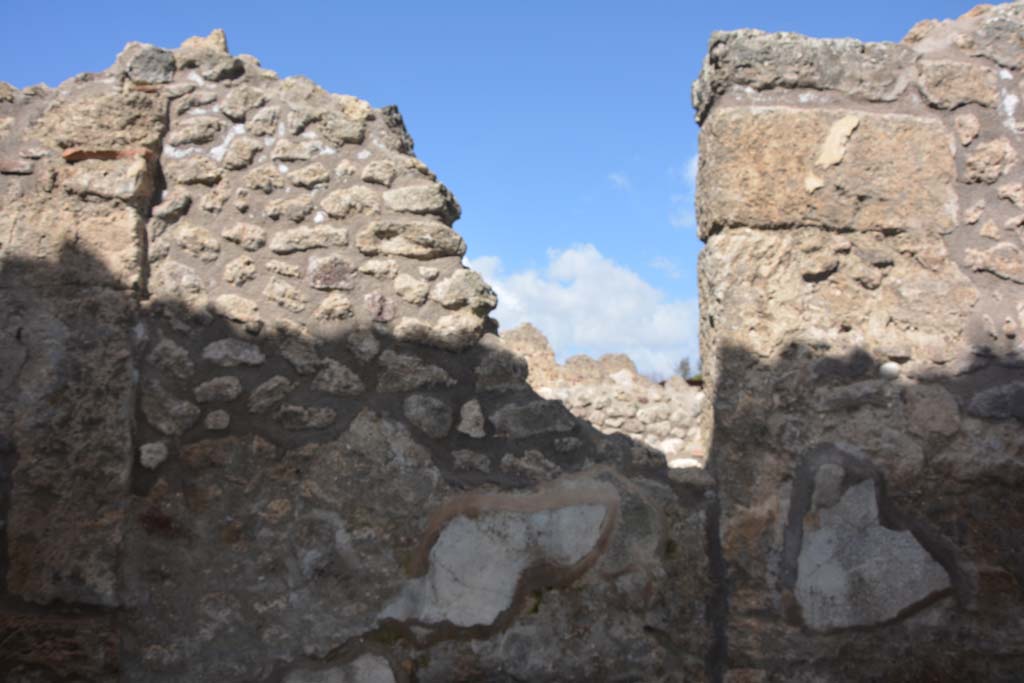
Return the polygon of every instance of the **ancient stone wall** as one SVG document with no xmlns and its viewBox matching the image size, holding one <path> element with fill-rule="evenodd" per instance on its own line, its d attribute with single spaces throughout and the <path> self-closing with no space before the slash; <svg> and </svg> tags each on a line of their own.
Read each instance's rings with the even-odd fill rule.
<svg viewBox="0 0 1024 683">
<path fill-rule="evenodd" d="M 279 79 L 251 57 L 230 55 L 222 32 L 168 50 L 131 43 L 108 71 L 76 77 L 56 88 L 0 89 L 0 501 L 3 535 L 0 563 L 0 678 L 9 681 L 230 681 L 345 682 L 607 679 L 684 681 L 702 676 L 711 633 L 705 618 L 707 482 L 702 473 L 668 472 L 662 454 L 622 436 L 607 437 L 526 385 L 526 364 L 494 335 L 492 290 L 461 262 L 465 242 L 451 228 L 460 207 L 416 156 L 397 110 L 326 92 L 304 78 Z"/>
<path fill-rule="evenodd" d="M 1024 111 L 1020 110 L 1024 56 L 1024 3 L 978 8 L 955 22 L 924 22 L 900 44 L 873 44 L 746 31 L 715 34 L 693 95 L 701 128 L 697 212 L 705 248 L 700 259 L 702 357 L 708 397 L 709 468 L 718 485 L 723 659 L 716 674 L 729 681 L 948 680 L 1016 680 L 1024 669 L 1024 516 L 1024 350 L 1020 336 L 1024 287 Z"/>
<path fill-rule="evenodd" d="M 529 369 L 527 381 L 538 394 L 549 400 L 559 400 L 575 415 L 607 434 L 622 433 L 663 453 L 670 467 L 699 467 L 704 465 L 705 451 L 701 442 L 700 418 L 704 396 L 699 386 L 693 386 L 677 375 L 660 383 L 640 374 L 632 360 L 624 354 L 607 354 L 598 359 L 583 355 L 572 356 L 559 365 L 548 341 L 541 332 L 527 322 L 500 335 L 508 348 L 525 359 Z"/>
<path fill-rule="evenodd" d="M 746 31 L 714 35 L 694 97 L 702 127 L 699 181 L 704 415 L 684 426 L 669 412 L 669 430 L 701 428 L 708 466 L 670 469 L 643 429 L 610 424 L 607 411 L 570 413 L 584 407 L 564 382 L 590 382 L 590 395 L 611 391 L 603 378 L 633 371 L 620 357 L 556 366 L 548 351 L 522 347 L 529 330 L 500 338 L 490 317 L 495 294 L 463 261 L 456 200 L 415 155 L 397 109 L 325 92 L 304 78 L 279 79 L 250 56 L 232 56 L 220 31 L 170 50 L 131 43 L 108 71 L 72 78 L 58 88 L 0 88 L 0 679 L 19 683 L 86 681 L 432 682 L 439 681 L 1014 681 L 1024 669 L 1024 352 L 1020 341 L 1024 214 L 1021 68 L 1024 64 L 1024 3 L 978 9 L 954 23 L 920 24 L 899 46 Z"/>
</svg>

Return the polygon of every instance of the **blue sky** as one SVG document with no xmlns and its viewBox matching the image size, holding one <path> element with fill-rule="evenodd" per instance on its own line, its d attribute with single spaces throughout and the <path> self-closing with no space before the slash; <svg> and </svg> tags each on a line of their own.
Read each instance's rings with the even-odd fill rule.
<svg viewBox="0 0 1024 683">
<path fill-rule="evenodd" d="M 329 90 L 357 95 L 377 106 L 398 103 L 421 157 L 456 194 L 464 210 L 457 227 L 469 244 L 468 260 L 497 287 L 501 301 L 495 315 L 506 328 L 524 319 L 534 321 L 550 338 L 561 358 L 574 353 L 629 352 L 644 370 L 666 373 L 681 356 L 697 357 L 696 257 L 701 245 L 692 226 L 692 167 L 698 137 L 688 96 L 713 30 L 748 27 L 793 31 L 815 36 L 898 41 L 918 19 L 957 17 L 975 4 L 971 1 L 917 0 L 834 3 L 816 1 L 619 2 L 583 1 L 453 2 L 262 2 L 168 2 L 0 0 L 0 79 L 20 87 L 44 81 L 52 86 L 79 72 L 103 70 L 130 39 L 174 48 L 186 37 L 225 28 L 232 53 L 250 53 L 283 76 L 305 74 Z"/>
</svg>

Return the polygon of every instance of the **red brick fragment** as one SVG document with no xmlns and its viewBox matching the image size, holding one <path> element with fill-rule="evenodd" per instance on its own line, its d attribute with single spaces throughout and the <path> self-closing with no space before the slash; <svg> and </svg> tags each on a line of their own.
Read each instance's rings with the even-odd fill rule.
<svg viewBox="0 0 1024 683">
<path fill-rule="evenodd" d="M 62 155 L 65 161 L 72 163 L 89 159 L 111 160 L 141 156 L 151 160 L 155 158 L 155 154 L 152 150 L 144 148 L 131 148 L 120 150 L 88 150 L 76 147 L 65 150 Z"/>
</svg>

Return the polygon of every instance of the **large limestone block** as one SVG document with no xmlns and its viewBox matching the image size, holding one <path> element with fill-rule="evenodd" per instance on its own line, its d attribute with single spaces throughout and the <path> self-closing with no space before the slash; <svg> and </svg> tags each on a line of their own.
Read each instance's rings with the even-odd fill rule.
<svg viewBox="0 0 1024 683">
<path fill-rule="evenodd" d="M 723 228 L 742 226 L 774 228 L 809 225 L 865 231 L 921 230 L 947 232 L 955 225 L 957 210 L 953 137 L 937 119 L 913 116 L 846 111 L 807 110 L 788 107 L 734 107 L 714 110 L 702 129 L 700 147 L 702 161 L 699 173 L 698 220 L 702 239 Z"/>
<path fill-rule="evenodd" d="M 921 265 L 917 257 L 941 244 L 941 237 L 921 235 L 921 239 L 899 239 L 871 233 L 837 234 L 809 227 L 786 230 L 763 230 L 739 228 L 712 236 L 698 260 L 704 322 L 702 336 L 705 377 L 713 370 L 720 347 L 731 346 L 768 358 L 796 341 L 843 352 L 857 348 L 914 359 L 948 362 L 955 350 L 969 312 L 979 298 L 979 291 L 953 261 L 944 261 L 935 271 Z"/>
<path fill-rule="evenodd" d="M 166 127 L 166 100 L 157 95 L 138 91 L 116 92 L 101 83 L 91 87 L 83 88 L 70 97 L 59 99 L 45 112 L 36 131 L 43 141 L 64 148 L 80 147 L 92 151 L 119 151 L 139 147 L 156 149 Z"/>
<path fill-rule="evenodd" d="M 5 286 L 16 285 L 44 286 L 74 284 L 87 286 L 102 285 L 129 288 L 137 286 L 141 277 L 143 221 L 136 210 L 124 204 L 93 203 L 74 200 L 48 203 L 44 200 L 24 199 L 0 207 L 0 233 L 7 235 L 6 244 L 0 244 L 0 258 L 3 262 L 0 277 Z"/>
</svg>

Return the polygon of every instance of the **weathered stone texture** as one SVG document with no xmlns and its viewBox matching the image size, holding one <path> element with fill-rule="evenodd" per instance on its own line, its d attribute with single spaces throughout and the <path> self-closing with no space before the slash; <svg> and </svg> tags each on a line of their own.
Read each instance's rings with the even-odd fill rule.
<svg viewBox="0 0 1024 683">
<path fill-rule="evenodd" d="M 571 412 L 607 434 L 622 433 L 663 453 L 670 467 L 702 466 L 705 456 L 705 448 L 701 441 L 699 419 L 704 398 L 700 387 L 688 384 L 683 378 L 675 377 L 658 383 L 641 375 L 626 356 L 607 355 L 598 360 L 583 356 L 573 356 L 560 366 L 548 341 L 540 331 L 527 323 L 501 334 L 508 347 L 527 360 L 529 371 L 526 380 L 533 389 L 544 398 L 561 401 Z M 504 381 L 497 374 L 480 377 L 477 387 L 508 390 L 520 386 L 523 380 L 513 375 Z"/>
<path fill-rule="evenodd" d="M 1015 202 L 1024 124 L 1018 116 L 1024 3 L 979 7 L 957 21 L 922 23 L 898 46 L 745 31 L 715 35 L 693 98 L 702 128 L 697 207 L 700 234 L 706 242 L 699 264 L 702 363 L 707 399 L 703 418 L 709 470 L 717 483 L 719 580 L 727 587 L 720 606 L 722 680 L 1012 680 L 1024 654 L 1020 638 L 1010 635 L 1024 610 L 1022 557 L 1010 548 L 1024 542 L 1014 510 L 1024 505 L 1018 485 L 1024 432 L 1017 407 L 1024 349 L 1020 343 L 1021 235 Z"/>
<path fill-rule="evenodd" d="M 701 675 L 710 634 L 705 621 L 707 482 L 672 480 L 660 454 L 625 437 L 611 439 L 529 389 L 525 363 L 494 335 L 496 295 L 483 279 L 460 263 L 467 246 L 451 225 L 461 211 L 450 191 L 416 158 L 398 110 L 326 92 L 305 78 L 279 79 L 252 58 L 231 56 L 222 31 L 169 50 L 132 43 L 108 71 L 30 93 L 0 89 L 0 259 L 0 316 L 5 331 L 0 348 L 0 570 L 6 580 L 0 604 L 0 674 L 12 680 L 247 681 L 456 681 L 515 677 L 599 680 L 610 672 L 640 680 L 691 680 Z M 23 620 L 24 604 L 52 621 Z M 535 664 L 518 651 L 545 653 Z"/>
<path fill-rule="evenodd" d="M 888 230 L 949 231 L 957 220 L 957 199 L 953 185 L 955 174 L 952 137 L 938 120 L 927 117 L 847 111 L 825 111 L 784 107 L 716 108 L 702 128 L 699 186 L 715 189 L 701 194 L 696 205 L 703 239 L 723 228 L 749 226 L 785 228 L 811 224 L 835 230 L 880 231 Z M 879 166 L 878 158 L 889 160 Z"/>
<path fill-rule="evenodd" d="M 18 681 L 361 681 L 594 680 L 682 681 L 1015 680 L 1024 665 L 1022 615 L 1024 488 L 1021 133 L 1022 3 L 979 8 L 957 21 L 919 24 L 900 46 L 746 31 L 716 34 L 693 97 L 703 126 L 698 194 L 704 388 L 648 382 L 625 357 L 575 358 L 560 366 L 538 332 L 527 327 L 497 336 L 492 288 L 460 262 L 467 245 L 452 227 L 461 207 L 418 158 L 397 109 L 329 93 L 302 77 L 279 79 L 250 56 L 231 56 L 223 31 L 187 40 L 176 51 L 130 43 L 110 69 L 51 88 L 0 88 L 0 569 L 0 677 Z"/>
</svg>

